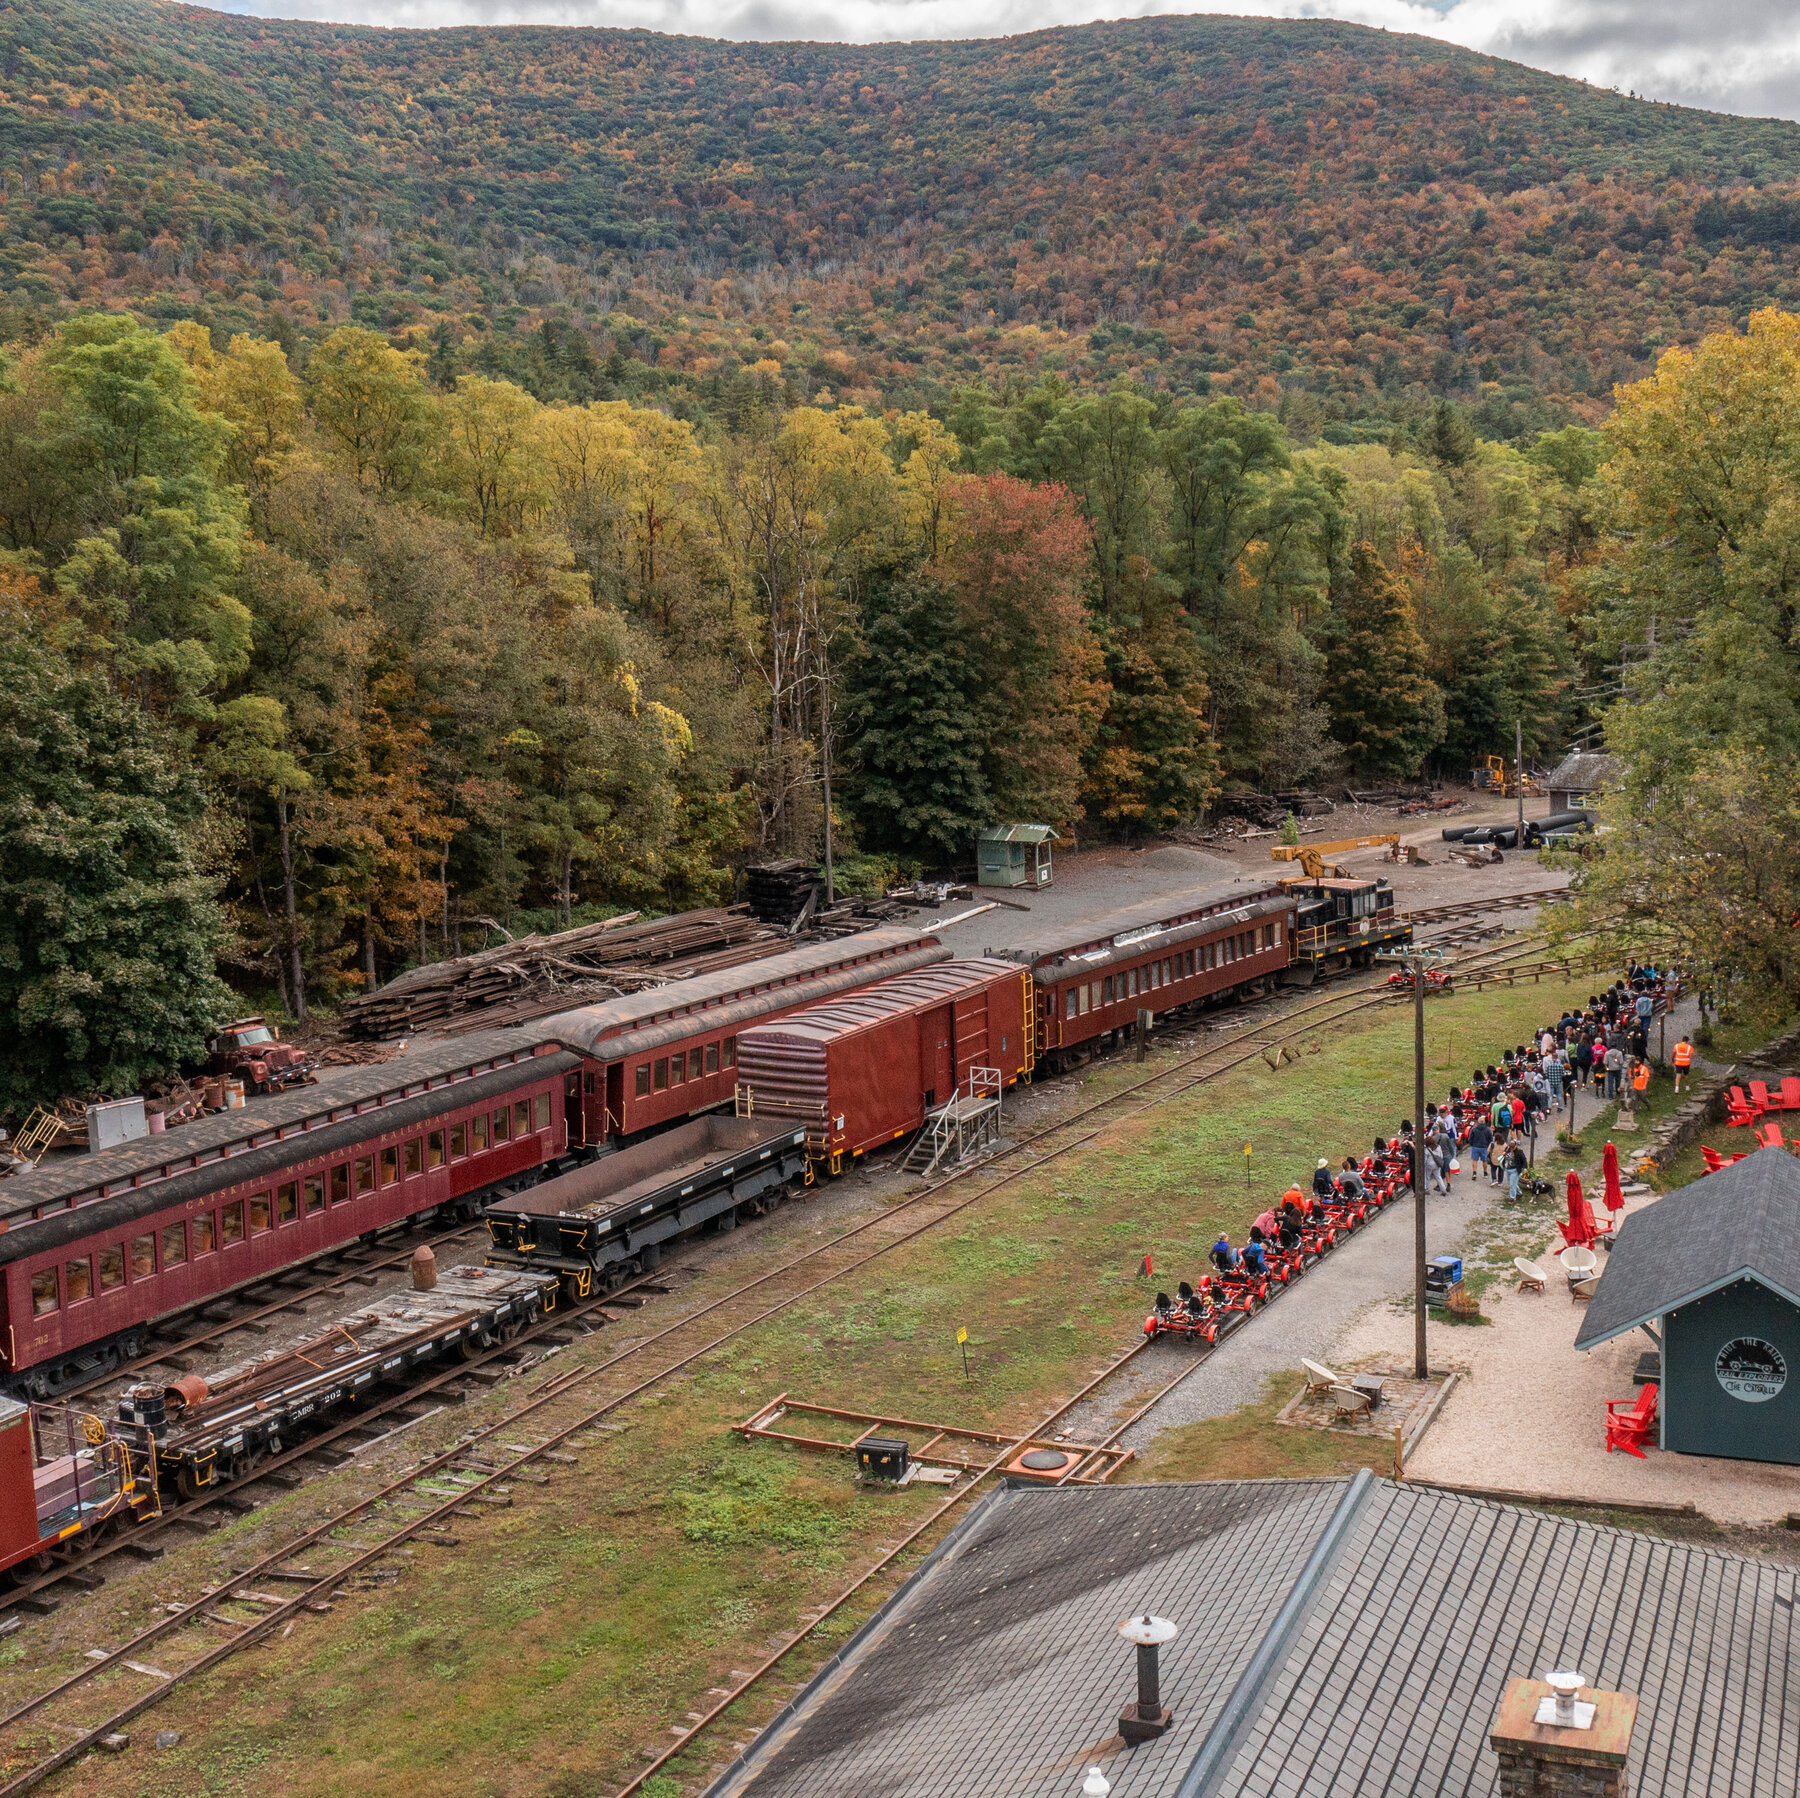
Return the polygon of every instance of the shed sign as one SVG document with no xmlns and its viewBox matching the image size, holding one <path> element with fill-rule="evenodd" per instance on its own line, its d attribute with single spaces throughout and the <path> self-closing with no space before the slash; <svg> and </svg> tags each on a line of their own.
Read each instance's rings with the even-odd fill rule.
<svg viewBox="0 0 1800 1798">
<path fill-rule="evenodd" d="M 1715 1359 L 1716 1379 L 1727 1394 L 1744 1402 L 1759 1403 L 1776 1397 L 1784 1388 L 1788 1375 L 1785 1359 L 1774 1345 L 1762 1339 L 1745 1337 L 1726 1342 Z"/>
</svg>

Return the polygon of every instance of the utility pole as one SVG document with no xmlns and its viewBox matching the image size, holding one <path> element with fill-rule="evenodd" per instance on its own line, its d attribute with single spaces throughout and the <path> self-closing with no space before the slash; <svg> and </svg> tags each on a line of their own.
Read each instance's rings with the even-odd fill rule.
<svg viewBox="0 0 1800 1798">
<path fill-rule="evenodd" d="M 1427 1269 L 1426 1184 L 1424 1173 L 1425 1135 L 1425 1070 L 1424 1066 L 1426 965 L 1422 958 L 1415 958 L 1412 965 L 1414 996 L 1414 1140 L 1412 1170 L 1415 1205 L 1415 1378 L 1420 1381 L 1428 1379 L 1426 1273 Z"/>
<path fill-rule="evenodd" d="M 1414 945 L 1404 952 L 1376 958 L 1396 961 L 1406 967 L 1412 978 L 1414 1009 L 1414 1049 L 1413 1142 L 1411 1162 L 1411 1181 L 1414 1197 L 1415 1325 L 1415 1377 L 1422 1381 L 1428 1378 L 1427 1330 L 1428 1314 L 1426 1292 L 1427 1248 L 1425 1153 L 1425 1004 L 1428 966 L 1443 953 Z"/>
<path fill-rule="evenodd" d="M 1515 719 L 1515 777 L 1517 789 L 1517 829 L 1516 848 L 1521 851 L 1525 848 L 1525 823 L 1522 758 L 1522 716 Z"/>
</svg>

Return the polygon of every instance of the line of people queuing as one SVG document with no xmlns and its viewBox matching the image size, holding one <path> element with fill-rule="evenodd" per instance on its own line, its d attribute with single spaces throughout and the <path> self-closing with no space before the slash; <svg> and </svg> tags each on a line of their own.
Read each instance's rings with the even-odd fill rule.
<svg viewBox="0 0 1800 1798">
<path fill-rule="evenodd" d="M 1532 1041 L 1506 1049 L 1498 1063 L 1474 1070 L 1466 1087 L 1452 1087 L 1445 1104 L 1427 1104 L 1422 1159 L 1428 1193 L 1446 1193 L 1466 1153 L 1468 1177 L 1506 1188 L 1506 1203 L 1519 1201 L 1533 1160 L 1530 1144 L 1538 1125 L 1571 1106 L 1580 1088 L 1636 1104 L 1649 1085 L 1648 1033 L 1656 1013 L 1672 1005 L 1680 984 L 1669 971 L 1633 961 L 1623 978 L 1546 1025 Z M 1377 1136 L 1368 1157 L 1345 1156 L 1339 1169 L 1319 1157 L 1308 1194 L 1296 1185 L 1257 1219 L 1242 1250 L 1221 1233 L 1209 1260 L 1219 1273 L 1265 1273 L 1271 1248 L 1293 1249 L 1307 1228 L 1327 1221 L 1328 1207 L 1359 1203 L 1374 1180 L 1409 1182 L 1415 1124 L 1406 1118 L 1392 1141 Z M 1692 1066 L 1693 1046 L 1684 1035 L 1672 1051 L 1678 1092 Z"/>
</svg>

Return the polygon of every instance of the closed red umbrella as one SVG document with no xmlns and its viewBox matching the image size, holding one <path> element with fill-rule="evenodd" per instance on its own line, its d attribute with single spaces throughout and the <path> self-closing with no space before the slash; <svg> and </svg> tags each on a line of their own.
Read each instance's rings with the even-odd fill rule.
<svg viewBox="0 0 1800 1798">
<path fill-rule="evenodd" d="M 1624 1202 L 1619 1173 L 1618 1157 L 1615 1145 L 1610 1140 L 1605 1144 L 1603 1154 L 1604 1202 L 1609 1211 L 1617 1212 L 1623 1208 Z"/>
<path fill-rule="evenodd" d="M 1571 1224 L 1578 1224 L 1581 1205 L 1584 1199 L 1583 1189 L 1577 1172 L 1571 1169 L 1566 1178 L 1566 1195 L 1568 1207 L 1568 1213 Z"/>
</svg>

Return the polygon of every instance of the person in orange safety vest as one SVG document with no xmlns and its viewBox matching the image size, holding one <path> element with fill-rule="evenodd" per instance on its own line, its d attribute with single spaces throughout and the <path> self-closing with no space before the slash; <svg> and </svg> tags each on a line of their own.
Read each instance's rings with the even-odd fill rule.
<svg viewBox="0 0 1800 1798">
<path fill-rule="evenodd" d="M 1685 1033 L 1673 1048 L 1674 1090 L 1679 1093 L 1689 1078 L 1693 1057 L 1693 1047 Z"/>
</svg>

